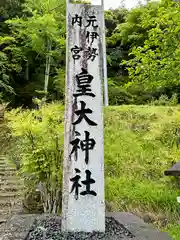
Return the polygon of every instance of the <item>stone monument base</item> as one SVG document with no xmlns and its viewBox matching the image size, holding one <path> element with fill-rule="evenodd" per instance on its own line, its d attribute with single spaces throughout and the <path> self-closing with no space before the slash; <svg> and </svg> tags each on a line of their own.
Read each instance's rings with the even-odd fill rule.
<svg viewBox="0 0 180 240">
<path fill-rule="evenodd" d="M 143 220 L 136 216 L 130 213 L 122 212 L 117 213 L 106 213 L 106 233 L 82 233 L 63 233 L 60 231 L 61 227 L 61 218 L 57 216 L 44 214 L 40 215 L 35 214 L 19 215 L 15 215 L 4 224 L 0 225 L 0 240 L 52 240 L 82 240 L 86 239 L 97 240 L 99 239 L 104 240 L 172 240 L 167 233 L 162 233 L 156 230 L 152 227 L 144 222 Z"/>
</svg>

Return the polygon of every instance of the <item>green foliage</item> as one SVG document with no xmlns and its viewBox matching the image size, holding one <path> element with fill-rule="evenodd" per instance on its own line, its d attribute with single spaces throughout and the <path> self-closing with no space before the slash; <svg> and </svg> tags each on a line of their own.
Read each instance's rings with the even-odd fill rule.
<svg viewBox="0 0 180 240">
<path fill-rule="evenodd" d="M 180 100 L 179 63 L 180 59 L 179 48 L 179 38 L 180 28 L 179 23 L 180 3 L 172 0 L 164 0 L 160 2 L 147 1 L 147 5 L 140 5 L 130 10 L 126 10 L 122 2 L 120 8 L 113 10 L 109 10 L 105 12 L 108 71 L 108 76 L 113 82 L 113 87 L 110 82 L 109 96 L 110 95 L 110 104 L 141 104 L 148 103 L 155 99 L 155 104 L 159 104 L 161 100 L 157 102 L 161 95 L 167 95 L 169 100 L 175 93 Z M 32 97 L 36 95 L 41 98 L 44 94 L 47 101 L 64 99 L 64 89 L 65 49 L 65 0 L 32 0 L 16 1 L 9 0 L 3 1 L 0 10 L 2 13 L 2 33 L 0 39 L 1 46 L 0 53 L 0 87 L 3 92 L 3 99 L 10 101 L 12 106 L 17 105 L 31 106 Z"/>
<path fill-rule="evenodd" d="M 21 14 L 21 7 L 22 1 L 20 0 L 3 0 L 1 1 L 0 12 L 0 22 L 1 20 L 0 29 L 0 81 L 0 88 L 3 93 L 3 98 L 6 100 L 10 100 L 5 98 L 9 95 L 11 97 L 14 93 L 15 95 L 14 88 L 12 82 L 12 75 L 14 70 L 18 72 L 21 68 L 19 64 L 18 63 L 18 54 L 14 53 L 12 56 L 12 52 L 14 51 L 14 47 L 15 43 L 14 38 L 10 36 L 10 32 L 8 27 L 5 23 L 5 21 L 9 18 L 15 17 L 16 15 Z"/>
<path fill-rule="evenodd" d="M 1 51 L 0 52 L 0 89 L 1 87 L 4 91 L 15 94 L 13 89 L 10 84 L 10 79 L 9 74 L 13 72 L 15 69 L 15 71 L 19 71 L 21 68 L 18 63 L 17 61 L 17 57 L 18 57 L 13 48 L 13 46 L 15 39 L 12 37 L 7 36 L 3 37 L 0 36 L 0 44 L 4 46 L 3 50 Z M 16 57 L 11 57 L 11 61 L 8 61 L 8 54 L 12 54 L 13 50 Z"/>
<path fill-rule="evenodd" d="M 141 20 L 144 14 L 146 14 L 147 10 L 147 7 L 142 6 L 137 8 L 136 8 L 131 11 L 128 14 L 127 12 L 126 18 L 124 22 L 119 24 L 116 29 L 116 35 L 119 34 L 119 38 L 121 39 L 121 43 L 124 44 L 129 44 L 132 46 L 136 45 L 134 46 L 140 45 L 143 43 L 146 38 L 147 28 L 145 27 L 141 24 Z"/>
<path fill-rule="evenodd" d="M 179 23 L 180 3 L 170 0 L 157 2 L 149 2 L 143 6 L 141 5 L 129 11 L 125 10 L 123 7 L 115 11 L 107 11 L 106 16 L 107 38 L 108 70 L 109 77 L 113 80 L 117 87 L 120 85 L 126 91 L 133 96 L 133 104 L 143 104 L 152 100 L 152 98 L 157 99 L 163 94 L 171 98 L 173 94 L 177 93 L 179 99 L 179 71 L 180 73 L 179 64 L 180 59 L 179 50 L 179 40 L 180 28 Z"/>
<path fill-rule="evenodd" d="M 105 162 L 106 192 L 106 200 L 111 211 L 131 211 L 139 214 L 143 216 L 148 213 L 153 213 L 155 217 L 154 223 L 161 226 L 162 222 L 159 217 L 162 213 L 164 218 L 171 220 L 177 221 L 180 217 L 179 205 L 176 200 L 179 193 L 176 183 L 169 178 L 164 176 L 163 172 L 171 166 L 173 162 L 179 161 L 179 146 L 175 148 L 177 136 L 174 129 L 179 126 L 180 120 L 177 108 L 142 106 L 122 106 L 120 107 L 112 107 L 105 110 Z M 173 132 L 176 137 L 172 137 Z M 176 124 L 172 123 L 176 120 Z"/>
<path fill-rule="evenodd" d="M 119 9 L 109 10 L 108 9 L 105 13 L 105 21 L 107 33 L 107 37 L 109 37 L 113 36 L 112 35 L 116 29 L 119 24 L 124 22 L 127 14 L 128 12 L 127 8 L 126 10 L 122 5 Z M 111 37 L 110 39 L 108 38 L 108 41 L 110 41 Z M 112 39 L 113 41 L 113 38 Z"/>
<path fill-rule="evenodd" d="M 3 101 L 3 95 L 4 94 L 0 93 L 0 103 L 4 102 Z"/>
<path fill-rule="evenodd" d="M 158 100 L 154 100 L 150 102 L 150 105 L 161 106 L 176 106 L 178 103 L 178 97 L 176 93 L 175 94 L 174 93 L 170 99 L 169 99 L 167 95 L 161 95 L 159 99 Z"/>
<path fill-rule="evenodd" d="M 26 49 L 28 46 L 32 50 L 39 53 L 40 54 L 45 54 L 45 55 L 50 52 L 47 48 L 47 40 L 51 41 L 55 44 L 60 45 L 57 47 L 61 48 L 64 44 L 64 39 L 62 39 L 60 34 L 64 34 L 65 30 L 64 28 L 63 21 L 62 21 L 60 26 L 56 19 L 56 14 L 52 11 L 49 13 L 45 13 L 42 15 L 38 13 L 38 8 L 37 10 L 32 12 L 33 16 L 30 18 L 25 19 L 25 20 L 21 18 L 19 19 L 9 20 L 6 22 L 10 25 L 12 25 L 12 29 L 14 34 L 17 38 L 22 38 L 25 42 L 26 40 Z"/>
<path fill-rule="evenodd" d="M 30 183 L 37 187 L 40 192 L 44 208 L 44 212 L 55 213 L 59 212 L 61 204 L 62 167 L 63 155 L 63 106 L 56 104 L 52 104 L 50 105 L 44 106 L 39 110 L 32 111 L 28 110 L 24 111 L 20 108 L 7 113 L 6 118 L 8 121 L 8 125 L 11 131 L 11 135 L 13 143 L 11 150 L 11 159 L 19 160 L 20 168 L 20 174 L 25 179 L 28 184 Z"/>
<path fill-rule="evenodd" d="M 127 74 L 125 70 L 120 66 L 120 62 L 122 62 L 122 60 L 127 58 L 127 50 L 128 50 L 125 45 L 122 45 L 121 40 L 120 34 L 118 33 L 117 29 L 119 25 L 125 22 L 126 16 L 128 12 L 129 11 L 122 6 L 121 8 L 114 10 L 109 10 L 105 12 L 106 35 L 107 36 L 106 40 L 107 44 L 107 50 L 108 70 L 108 75 L 110 78 L 114 78 L 116 76 L 127 76 Z M 114 83 L 115 81 L 119 86 L 120 82 L 119 79 L 114 79 Z"/>
<path fill-rule="evenodd" d="M 6 24 L 5 25 L 5 20 L 6 20 L 10 18 L 16 17 L 17 15 L 21 15 L 22 13 L 22 9 L 21 7 L 24 0 L 1 0 L 0 9 L 0 18 L 1 22 L 0 27 L 0 32 L 2 36 L 6 36 L 9 31 L 9 30 Z"/>
<path fill-rule="evenodd" d="M 179 240 L 180 232 L 179 224 L 169 224 L 164 230 L 164 231 L 169 233 L 173 240 Z"/>
<path fill-rule="evenodd" d="M 158 6 L 155 16 L 150 15 L 146 14 L 141 18 L 141 22 L 140 24 L 148 29 L 148 38 L 144 42 L 143 46 L 135 46 L 132 50 L 130 54 L 132 57 L 130 60 L 125 62 L 127 64 L 130 78 L 132 81 L 131 85 L 135 82 L 139 82 L 144 85 L 145 89 L 156 89 L 160 88 L 164 86 L 168 86 L 172 85 L 179 86 L 179 77 L 180 67 L 179 69 L 180 54 L 179 50 L 180 44 L 179 40 L 180 28 L 180 24 L 178 19 L 180 18 L 180 2 L 176 3 L 170 0 L 166 1 L 162 1 Z"/>
<path fill-rule="evenodd" d="M 12 14 L 13 19 L 9 19 L 5 18 L 3 24 L 5 24 L 8 29 L 7 35 L 0 38 L 1 45 L 0 54 L 0 63 L 3 67 L 3 76 L 7 76 L 8 83 L 0 78 L 2 88 L 5 84 L 10 88 L 4 90 L 11 90 L 13 89 L 17 96 L 14 96 L 6 94 L 3 96 L 12 100 L 12 104 L 20 98 L 20 104 L 30 105 L 32 97 L 35 95 L 36 91 L 40 91 L 44 90 L 46 96 L 49 89 L 49 94 L 48 99 L 51 95 L 52 90 L 54 76 L 59 68 L 64 67 L 65 57 L 65 1 L 54 0 L 52 1 L 45 0 L 41 1 L 25 0 L 23 4 L 21 4 L 21 14 L 14 16 Z M 41 88 L 44 84 L 44 89 Z"/>
<path fill-rule="evenodd" d="M 63 14 L 64 13 L 64 9 L 59 12 L 58 10 L 62 8 L 59 1 L 55 0 L 50 2 L 46 0 L 42 1 L 38 1 L 36 2 L 29 0 L 24 3 L 24 11 L 28 11 L 32 16 L 29 18 L 24 19 L 24 18 L 9 20 L 7 22 L 11 27 L 14 36 L 19 39 L 20 38 L 24 43 L 26 52 L 30 51 L 34 51 L 42 57 L 46 59 L 45 70 L 44 74 L 45 78 L 44 83 L 44 89 L 46 95 L 48 90 L 50 71 L 51 64 L 55 57 L 56 57 L 62 53 L 61 49 L 65 47 L 65 18 Z M 64 1 L 61 2 L 64 3 Z"/>
<path fill-rule="evenodd" d="M 171 166 L 173 162 L 179 161 L 180 151 L 180 133 L 179 135 L 180 124 L 179 107 L 133 106 L 122 106 L 120 107 L 110 107 L 105 110 L 105 167 L 106 201 L 109 210 L 120 211 L 130 211 L 142 216 L 150 213 L 154 216 L 152 221 L 160 227 L 164 226 L 162 220 L 168 218 L 169 222 L 177 222 L 180 218 L 179 203 L 177 203 L 176 198 L 179 194 L 179 189 L 175 180 L 164 176 L 163 172 Z M 44 106 L 39 110 L 29 111 L 30 110 L 23 111 L 19 109 L 6 113 L 6 118 L 9 122 L 13 143 L 11 151 L 11 157 L 20 159 L 20 172 L 24 178 L 38 185 L 42 195 L 48 191 L 54 196 L 54 191 L 61 188 L 62 175 L 63 115 L 64 108 L 60 105 L 56 104 L 52 104 Z M 48 208 L 45 202 L 48 199 L 44 198 L 45 211 L 52 212 L 52 206 Z M 165 230 L 175 235 L 176 230 L 169 226 Z"/>
<path fill-rule="evenodd" d="M 55 99 L 63 99 L 64 101 L 65 97 L 65 69 L 58 69 L 57 71 L 57 75 L 54 77 L 53 84 L 55 91 L 56 89 L 56 93 L 57 95 L 55 97 Z"/>
<path fill-rule="evenodd" d="M 126 90 L 119 86 L 115 84 L 109 80 L 109 101 L 110 105 L 116 105 L 129 104 L 133 102 L 133 98 L 131 94 L 126 91 Z"/>
</svg>

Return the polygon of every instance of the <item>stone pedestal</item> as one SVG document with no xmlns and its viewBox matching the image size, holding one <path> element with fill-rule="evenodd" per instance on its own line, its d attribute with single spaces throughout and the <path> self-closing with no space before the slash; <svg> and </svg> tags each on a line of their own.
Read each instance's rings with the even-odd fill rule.
<svg viewBox="0 0 180 240">
<path fill-rule="evenodd" d="M 145 223 L 144 222 L 143 220 L 136 216 L 130 213 L 122 212 L 118 212 L 120 213 L 108 213 L 105 215 L 109 218 L 114 218 L 116 221 L 118 223 L 130 233 L 132 234 L 128 235 L 122 239 L 120 236 L 119 240 L 172 240 L 172 238 L 166 233 L 162 233 L 158 231 L 149 225 Z M 61 222 L 61 218 L 57 216 L 44 214 L 40 215 L 30 214 L 32 215 L 29 214 L 25 215 L 15 215 L 4 224 L 0 225 L 0 240 L 26 240 L 30 230 L 35 222 L 36 221 L 47 221 L 45 220 L 51 218 L 57 219 L 57 221 Z M 118 240 L 117 237 L 116 240 Z"/>
</svg>

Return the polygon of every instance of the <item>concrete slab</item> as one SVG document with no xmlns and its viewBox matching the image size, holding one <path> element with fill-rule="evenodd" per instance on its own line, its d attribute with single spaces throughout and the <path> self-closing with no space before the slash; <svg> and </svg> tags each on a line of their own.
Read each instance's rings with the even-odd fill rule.
<svg viewBox="0 0 180 240">
<path fill-rule="evenodd" d="M 138 240 L 172 240 L 172 238 L 166 233 L 159 232 L 159 231 L 155 229 L 150 225 L 146 224 L 143 220 L 136 216 L 131 213 L 125 212 L 120 212 L 116 213 L 107 213 L 106 216 L 111 217 L 112 217 L 130 231 L 137 239 Z"/>
</svg>

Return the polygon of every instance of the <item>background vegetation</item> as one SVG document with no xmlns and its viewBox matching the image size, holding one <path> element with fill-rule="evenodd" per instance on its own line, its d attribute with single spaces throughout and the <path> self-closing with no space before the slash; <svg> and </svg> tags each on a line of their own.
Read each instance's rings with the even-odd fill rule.
<svg viewBox="0 0 180 240">
<path fill-rule="evenodd" d="M 179 1 L 167 0 L 163 0 L 160 2 L 155 2 L 147 1 L 147 5 L 140 5 L 133 9 L 127 10 L 122 4 L 119 9 L 105 11 L 108 70 L 110 102 L 111 105 L 128 104 L 145 104 L 160 98 L 162 94 L 168 99 L 176 95 L 176 101 L 179 102 L 180 60 L 180 5 Z M 44 96 L 48 100 L 64 100 L 65 64 L 65 0 L 39 0 L 35 1 L 31 0 L 7 0 L 1 2 L 0 13 L 0 81 L 1 99 L 10 102 L 11 106 L 16 107 L 16 106 L 33 107 L 32 97 L 35 96 L 42 99 Z"/>
<path fill-rule="evenodd" d="M 179 194 L 179 180 L 177 179 L 164 176 L 164 170 L 168 169 L 173 163 L 179 161 L 180 151 L 179 145 L 180 143 L 180 111 L 179 107 L 155 106 L 140 106 L 124 105 L 120 107 L 110 107 L 105 110 L 105 174 L 106 208 L 110 211 L 130 211 L 143 218 L 146 222 L 155 224 L 159 228 L 169 232 L 173 235 L 175 240 L 179 238 L 179 228 L 175 226 L 180 222 L 180 209 L 176 199 Z M 40 191 L 45 212 L 59 212 L 61 208 L 61 189 L 62 178 L 63 146 L 63 128 L 64 108 L 61 104 L 55 103 L 43 107 L 39 110 L 27 110 L 17 109 L 6 113 L 6 117 L 11 133 L 11 147 L 8 153 L 9 157 L 20 167 L 20 173 L 28 184 L 26 186 L 28 191 L 33 190 L 35 186 Z M 51 195 L 51 201 L 47 198 Z"/>
<path fill-rule="evenodd" d="M 113 10 L 111 9 L 105 12 L 108 72 L 109 96 L 110 104 L 115 106 L 105 109 L 105 157 L 106 205 L 108 210 L 125 211 L 131 211 L 171 234 L 175 240 L 179 240 L 179 231 L 180 209 L 176 199 L 179 194 L 179 180 L 174 178 L 164 177 L 163 172 L 179 159 L 180 153 L 179 147 L 180 141 L 180 113 L 179 109 L 180 93 L 180 1 L 163 0 L 159 2 L 148 1 L 144 6 L 139 4 L 135 9 L 127 10 L 122 4 L 120 8 Z M 65 22 L 65 0 L 2 0 L 0 8 L 0 102 L 9 105 L 5 115 L 5 122 L 0 122 L 0 129 L 1 155 L 6 151 L 24 179 L 27 187 L 27 192 L 37 189 L 40 193 L 43 212 L 60 212 L 62 172 L 61 166 L 63 159 L 63 126 L 65 74 L 65 39 L 66 35 Z"/>
</svg>

